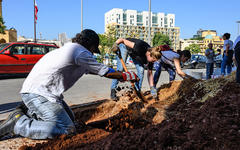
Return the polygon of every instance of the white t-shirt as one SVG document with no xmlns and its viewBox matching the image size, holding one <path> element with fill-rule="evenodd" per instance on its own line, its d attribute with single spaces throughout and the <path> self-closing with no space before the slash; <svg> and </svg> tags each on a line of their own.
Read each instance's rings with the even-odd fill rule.
<svg viewBox="0 0 240 150">
<path fill-rule="evenodd" d="M 225 52 L 227 44 L 229 44 L 229 50 L 233 50 L 233 42 L 230 40 L 224 40 L 224 44 L 223 48 Z"/>
<path fill-rule="evenodd" d="M 48 53 L 44 56 L 37 62 L 28 76 L 24 82 L 20 93 L 32 93 L 40 95 L 46 98 L 50 101 L 55 102 L 62 98 L 62 93 L 66 91 L 73 86 L 76 81 L 84 74 L 91 73 L 97 74 L 101 76 L 105 75 L 109 69 L 108 67 L 102 64 L 97 62 L 93 57 L 92 53 L 82 46 L 76 43 L 67 43 L 62 47 L 52 51 Z"/>
<path fill-rule="evenodd" d="M 173 61 L 175 58 L 179 59 L 179 57 L 180 57 L 178 53 L 171 51 L 161 51 L 162 55 L 160 61 L 165 62 L 163 63 L 168 64 L 172 66 L 173 68 L 175 66 Z"/>
</svg>

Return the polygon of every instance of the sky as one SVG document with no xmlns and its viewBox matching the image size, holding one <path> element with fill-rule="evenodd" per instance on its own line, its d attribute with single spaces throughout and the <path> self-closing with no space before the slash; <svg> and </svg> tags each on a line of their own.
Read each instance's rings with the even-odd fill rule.
<svg viewBox="0 0 240 150">
<path fill-rule="evenodd" d="M 151 11 L 156 13 L 160 12 L 165 13 L 171 13 L 175 14 L 175 26 L 180 28 L 180 38 L 185 39 L 191 38 L 200 28 L 204 30 L 216 30 L 219 36 L 220 36 L 227 32 L 231 34 L 231 39 L 234 41 L 238 34 L 238 24 L 235 22 L 240 20 L 240 0 L 151 0 Z M 61 0 L 36 0 L 38 8 L 38 18 L 36 27 L 37 33 L 37 38 L 40 38 L 40 33 L 42 39 L 52 40 L 53 39 L 57 39 L 59 33 L 66 33 L 68 38 L 74 37 L 77 33 L 81 31 L 81 0 L 69 0 L 65 1 Z M 92 29 L 101 34 L 104 34 L 104 14 L 108 11 L 114 8 L 131 9 L 141 11 L 148 11 L 149 7 L 149 0 L 83 0 L 83 29 Z M 2 11 L 4 22 L 8 29 L 12 27 L 16 29 L 18 36 L 24 36 L 28 38 L 34 38 L 34 28 L 33 17 L 34 13 L 33 8 L 33 0 L 3 0 L 2 5 Z"/>
</svg>

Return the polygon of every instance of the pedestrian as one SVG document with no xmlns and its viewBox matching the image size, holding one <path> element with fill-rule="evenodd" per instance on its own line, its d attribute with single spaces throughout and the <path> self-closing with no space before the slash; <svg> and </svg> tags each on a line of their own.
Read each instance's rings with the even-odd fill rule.
<svg viewBox="0 0 240 150">
<path fill-rule="evenodd" d="M 211 79 L 212 74 L 213 76 L 214 64 L 214 57 L 218 56 L 218 54 L 219 56 L 221 52 L 219 52 L 219 49 L 217 54 L 214 53 L 213 45 L 214 44 L 210 43 L 208 45 L 209 48 L 205 50 L 205 55 L 207 59 L 206 60 L 206 79 Z"/>
<path fill-rule="evenodd" d="M 171 49 L 170 48 L 167 50 L 161 51 L 162 55 L 160 59 L 156 62 L 154 64 L 156 70 L 154 76 L 154 87 L 156 90 L 156 86 L 158 81 L 159 80 L 162 69 L 162 67 L 168 72 L 169 76 L 169 81 L 171 81 L 175 80 L 176 73 L 176 71 L 178 75 L 183 78 L 192 78 L 192 77 L 184 73 L 181 69 L 181 63 L 184 63 L 191 58 L 191 54 L 189 50 L 186 50 L 175 52 Z"/>
<path fill-rule="evenodd" d="M 230 34 L 229 33 L 225 33 L 223 36 L 224 43 L 223 48 L 224 52 L 223 53 L 223 59 L 221 65 L 221 74 L 222 76 L 226 75 L 226 71 L 225 71 L 227 67 L 227 75 L 231 73 L 232 71 L 232 65 L 233 59 L 232 61 L 233 55 L 233 43 L 230 39 L 229 41 L 230 37 Z"/>
<path fill-rule="evenodd" d="M 161 56 L 161 53 L 160 53 L 158 48 L 156 47 L 150 48 L 150 45 L 144 41 L 139 39 L 132 38 L 128 38 L 124 39 L 123 38 L 119 38 L 115 43 L 112 50 L 115 51 L 120 50 L 121 55 L 124 62 L 126 62 L 128 56 L 130 56 L 137 70 L 137 74 L 139 78 L 139 79 L 138 83 L 135 83 L 136 89 L 139 91 L 141 91 L 142 84 L 144 76 L 144 68 L 147 68 L 148 80 L 150 87 L 153 87 L 153 77 L 152 72 L 153 66 L 153 62 L 157 61 Z M 112 80 L 111 89 L 111 99 L 116 100 L 117 100 L 116 91 L 117 86 L 118 84 L 118 80 L 114 79 Z M 123 67 L 119 58 L 118 56 L 117 61 L 117 70 L 122 72 L 123 68 Z M 156 98 L 157 93 L 153 93 L 152 97 Z"/>
<path fill-rule="evenodd" d="M 238 36 L 235 41 L 233 46 L 234 48 L 234 55 L 235 53 L 234 57 L 236 61 L 236 68 L 237 66 L 236 73 L 236 82 L 239 83 L 240 83 L 240 36 Z"/>
<path fill-rule="evenodd" d="M 75 133 L 74 114 L 63 99 L 63 93 L 73 86 L 77 81 L 80 78 L 85 74 L 89 73 L 110 78 L 114 78 L 123 81 L 134 81 L 139 80 L 134 72 L 117 72 L 113 69 L 108 67 L 103 64 L 97 62 L 92 53 L 100 53 L 98 48 L 99 44 L 99 38 L 95 31 L 88 29 L 86 29 L 79 33 L 72 39 L 72 43 L 68 43 L 61 47 L 48 53 L 37 62 L 24 82 L 20 93 L 23 101 L 27 109 L 27 113 L 22 109 L 17 109 L 12 113 L 9 116 L 0 126 L 0 136 L 12 133 L 33 139 L 52 139 L 57 135 Z"/>
</svg>

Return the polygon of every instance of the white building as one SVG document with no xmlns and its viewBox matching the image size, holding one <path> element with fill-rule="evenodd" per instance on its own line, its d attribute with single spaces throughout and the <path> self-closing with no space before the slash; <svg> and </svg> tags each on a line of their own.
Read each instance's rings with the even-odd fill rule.
<svg viewBox="0 0 240 150">
<path fill-rule="evenodd" d="M 123 38 L 130 37 L 134 37 L 134 32 L 136 34 L 135 35 L 139 35 L 139 37 L 135 37 L 141 39 L 145 41 L 148 41 L 148 36 L 149 18 L 148 20 L 149 12 L 147 11 L 127 10 L 116 8 L 113 9 L 105 13 L 105 33 L 108 33 L 109 27 L 114 27 L 116 31 L 117 35 L 116 36 L 117 38 L 121 37 Z M 172 45 L 174 49 L 178 49 L 179 47 L 179 41 L 180 29 L 179 27 L 175 27 L 175 15 L 173 14 L 155 13 L 151 12 L 151 29 L 150 27 L 151 35 L 151 39 L 154 37 L 155 33 L 160 32 L 160 33 L 168 35 L 172 41 L 173 45 Z"/>
</svg>

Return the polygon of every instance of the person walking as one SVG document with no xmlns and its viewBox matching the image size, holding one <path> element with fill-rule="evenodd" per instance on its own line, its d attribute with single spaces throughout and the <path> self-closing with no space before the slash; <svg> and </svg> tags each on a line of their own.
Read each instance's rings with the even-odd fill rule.
<svg viewBox="0 0 240 150">
<path fill-rule="evenodd" d="M 234 48 L 234 55 L 235 53 L 234 58 L 236 62 L 236 68 L 237 66 L 236 73 L 236 82 L 239 83 L 240 83 L 240 36 L 238 36 L 235 41 L 233 46 Z"/>
<path fill-rule="evenodd" d="M 216 55 L 214 52 L 213 45 L 214 44 L 210 43 L 208 45 L 209 48 L 205 50 L 205 55 L 207 59 L 206 62 L 206 79 L 211 79 L 212 74 L 213 76 L 214 66 L 214 57 L 215 57 L 221 54 L 222 53 L 218 51 L 218 52 Z"/>
<path fill-rule="evenodd" d="M 144 76 L 144 68 L 147 68 L 147 75 L 150 88 L 151 87 L 153 87 L 153 74 L 152 76 L 153 63 L 159 59 L 160 59 L 161 55 L 159 48 L 157 47 L 150 48 L 150 45 L 144 41 L 139 39 L 132 38 L 128 38 L 124 39 L 123 38 L 119 38 L 115 43 L 112 50 L 115 51 L 120 50 L 121 55 L 124 62 L 126 62 L 128 56 L 130 56 L 137 70 L 137 76 L 139 77 L 139 81 L 135 83 L 136 89 L 139 91 L 141 91 L 142 84 Z M 111 99 L 116 100 L 117 100 L 116 91 L 116 90 L 119 80 L 114 79 L 112 80 L 111 89 L 111 96 L 110 94 Z M 122 72 L 123 68 L 123 67 L 119 58 L 117 58 L 117 70 Z M 152 93 L 154 98 L 157 95 L 156 90 L 155 93 Z"/>
<path fill-rule="evenodd" d="M 226 71 L 225 71 L 227 67 L 227 75 L 231 73 L 232 72 L 233 52 L 233 43 L 230 39 L 229 41 L 230 37 L 230 34 L 229 33 L 225 33 L 223 36 L 224 43 L 223 50 L 224 50 L 223 55 L 223 59 L 221 65 L 221 74 L 222 76 L 226 75 Z"/>
<path fill-rule="evenodd" d="M 86 29 L 79 33 L 72 39 L 72 43 L 68 43 L 63 46 L 46 54 L 37 62 L 24 82 L 20 92 L 24 104 L 27 109 L 26 110 L 19 108 L 12 112 L 9 116 L 0 126 L 0 136 L 3 136 L 7 134 L 12 133 L 33 139 L 51 139 L 62 134 L 69 134 L 75 132 L 74 115 L 72 111 L 64 101 L 63 93 L 73 86 L 77 81 L 80 78 L 85 74 L 89 73 L 113 79 L 117 79 L 123 81 L 137 81 L 138 79 L 137 75 L 133 72 L 118 72 L 113 69 L 108 67 L 103 64 L 97 62 L 92 53 L 100 53 L 98 48 L 99 44 L 99 38 L 95 31 L 90 29 Z"/>
</svg>

